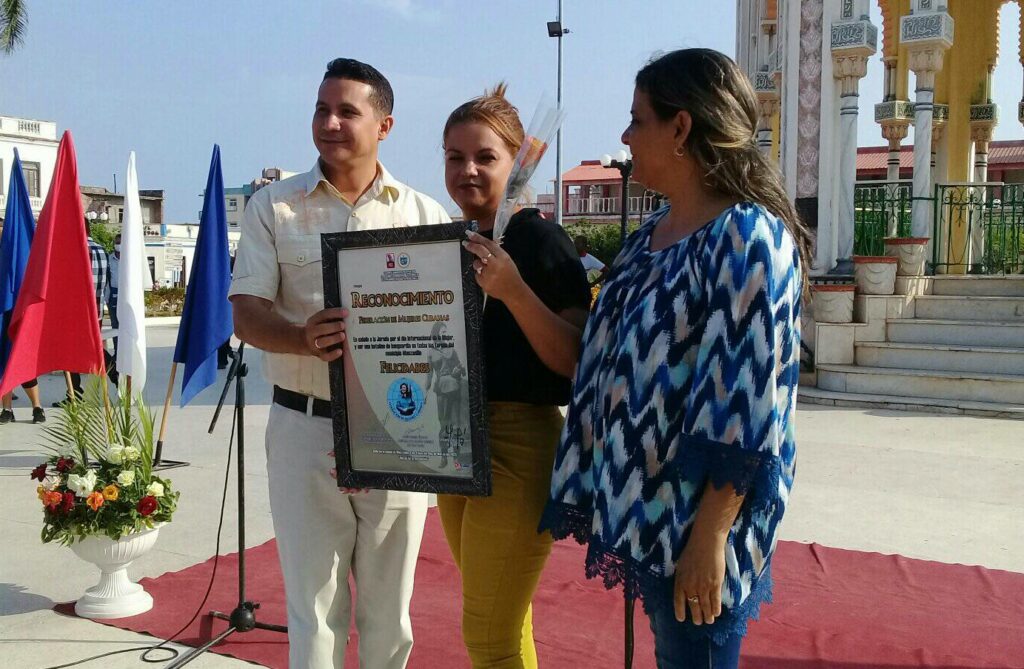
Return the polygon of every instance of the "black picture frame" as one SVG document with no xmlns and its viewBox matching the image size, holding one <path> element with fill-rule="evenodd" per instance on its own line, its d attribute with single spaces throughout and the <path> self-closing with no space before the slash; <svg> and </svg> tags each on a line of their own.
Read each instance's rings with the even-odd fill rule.
<svg viewBox="0 0 1024 669">
<path fill-rule="evenodd" d="M 332 417 L 338 488 L 365 488 L 473 496 L 490 496 L 492 489 L 491 464 L 487 415 L 486 382 L 482 343 L 483 298 L 472 265 L 475 257 L 461 246 L 469 226 L 466 222 L 321 234 L 325 308 L 344 307 L 341 295 L 338 256 L 340 251 L 426 244 L 450 243 L 459 245 L 460 265 L 465 323 L 471 451 L 472 477 L 462 477 L 359 470 L 353 467 L 349 428 L 349 411 L 346 394 L 344 364 L 342 358 L 329 363 Z M 346 341 L 345 355 L 352 355 Z"/>
</svg>

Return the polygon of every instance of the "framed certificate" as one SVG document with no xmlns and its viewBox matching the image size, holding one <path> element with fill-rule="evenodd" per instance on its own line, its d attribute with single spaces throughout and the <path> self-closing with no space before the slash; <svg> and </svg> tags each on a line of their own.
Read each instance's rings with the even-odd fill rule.
<svg viewBox="0 0 1024 669">
<path fill-rule="evenodd" d="M 492 488 L 481 339 L 482 299 L 472 266 L 473 256 L 461 247 L 467 227 L 464 223 L 327 234 L 322 235 L 325 307 L 347 308 L 345 353 L 330 365 L 331 397 L 338 487 L 371 488 L 468 495 L 489 495 Z"/>
</svg>

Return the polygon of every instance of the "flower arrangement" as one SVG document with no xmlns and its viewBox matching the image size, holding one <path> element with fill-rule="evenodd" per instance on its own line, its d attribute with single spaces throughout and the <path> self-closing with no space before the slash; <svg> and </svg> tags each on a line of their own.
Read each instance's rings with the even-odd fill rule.
<svg viewBox="0 0 1024 669">
<path fill-rule="evenodd" d="M 564 112 L 545 95 L 539 103 L 519 149 L 514 159 L 513 166 L 506 184 L 505 195 L 497 210 L 493 231 L 493 238 L 500 241 L 516 206 L 545 153 L 551 141 L 566 116 Z"/>
<path fill-rule="evenodd" d="M 38 481 L 37 493 L 43 506 L 42 541 L 69 545 L 88 536 L 105 536 L 115 540 L 171 520 L 179 497 L 169 481 L 153 474 L 154 419 L 139 395 L 133 398 L 124 392 L 117 405 L 109 406 L 101 385 L 105 380 L 96 379 L 80 398 L 67 401 L 63 412 L 43 432 L 50 454 L 46 461 L 31 471 L 31 478 Z"/>
</svg>

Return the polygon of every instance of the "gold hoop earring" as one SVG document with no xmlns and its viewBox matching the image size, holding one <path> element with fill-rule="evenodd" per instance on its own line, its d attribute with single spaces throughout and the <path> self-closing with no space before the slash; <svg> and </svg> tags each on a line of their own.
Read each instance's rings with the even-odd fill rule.
<svg viewBox="0 0 1024 669">
<path fill-rule="evenodd" d="M 681 158 L 685 156 L 686 152 L 686 151 L 685 147 L 677 147 L 674 151 L 674 155 Z"/>
</svg>

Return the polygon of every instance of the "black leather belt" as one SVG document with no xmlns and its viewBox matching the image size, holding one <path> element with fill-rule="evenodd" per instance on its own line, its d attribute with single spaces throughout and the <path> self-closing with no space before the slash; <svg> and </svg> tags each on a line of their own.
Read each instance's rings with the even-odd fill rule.
<svg viewBox="0 0 1024 669">
<path fill-rule="evenodd" d="M 331 404 L 329 401 L 315 398 L 282 388 L 275 385 L 273 391 L 273 402 L 286 408 L 306 414 L 310 399 L 312 399 L 312 415 L 319 417 L 327 418 L 331 418 Z"/>
</svg>

